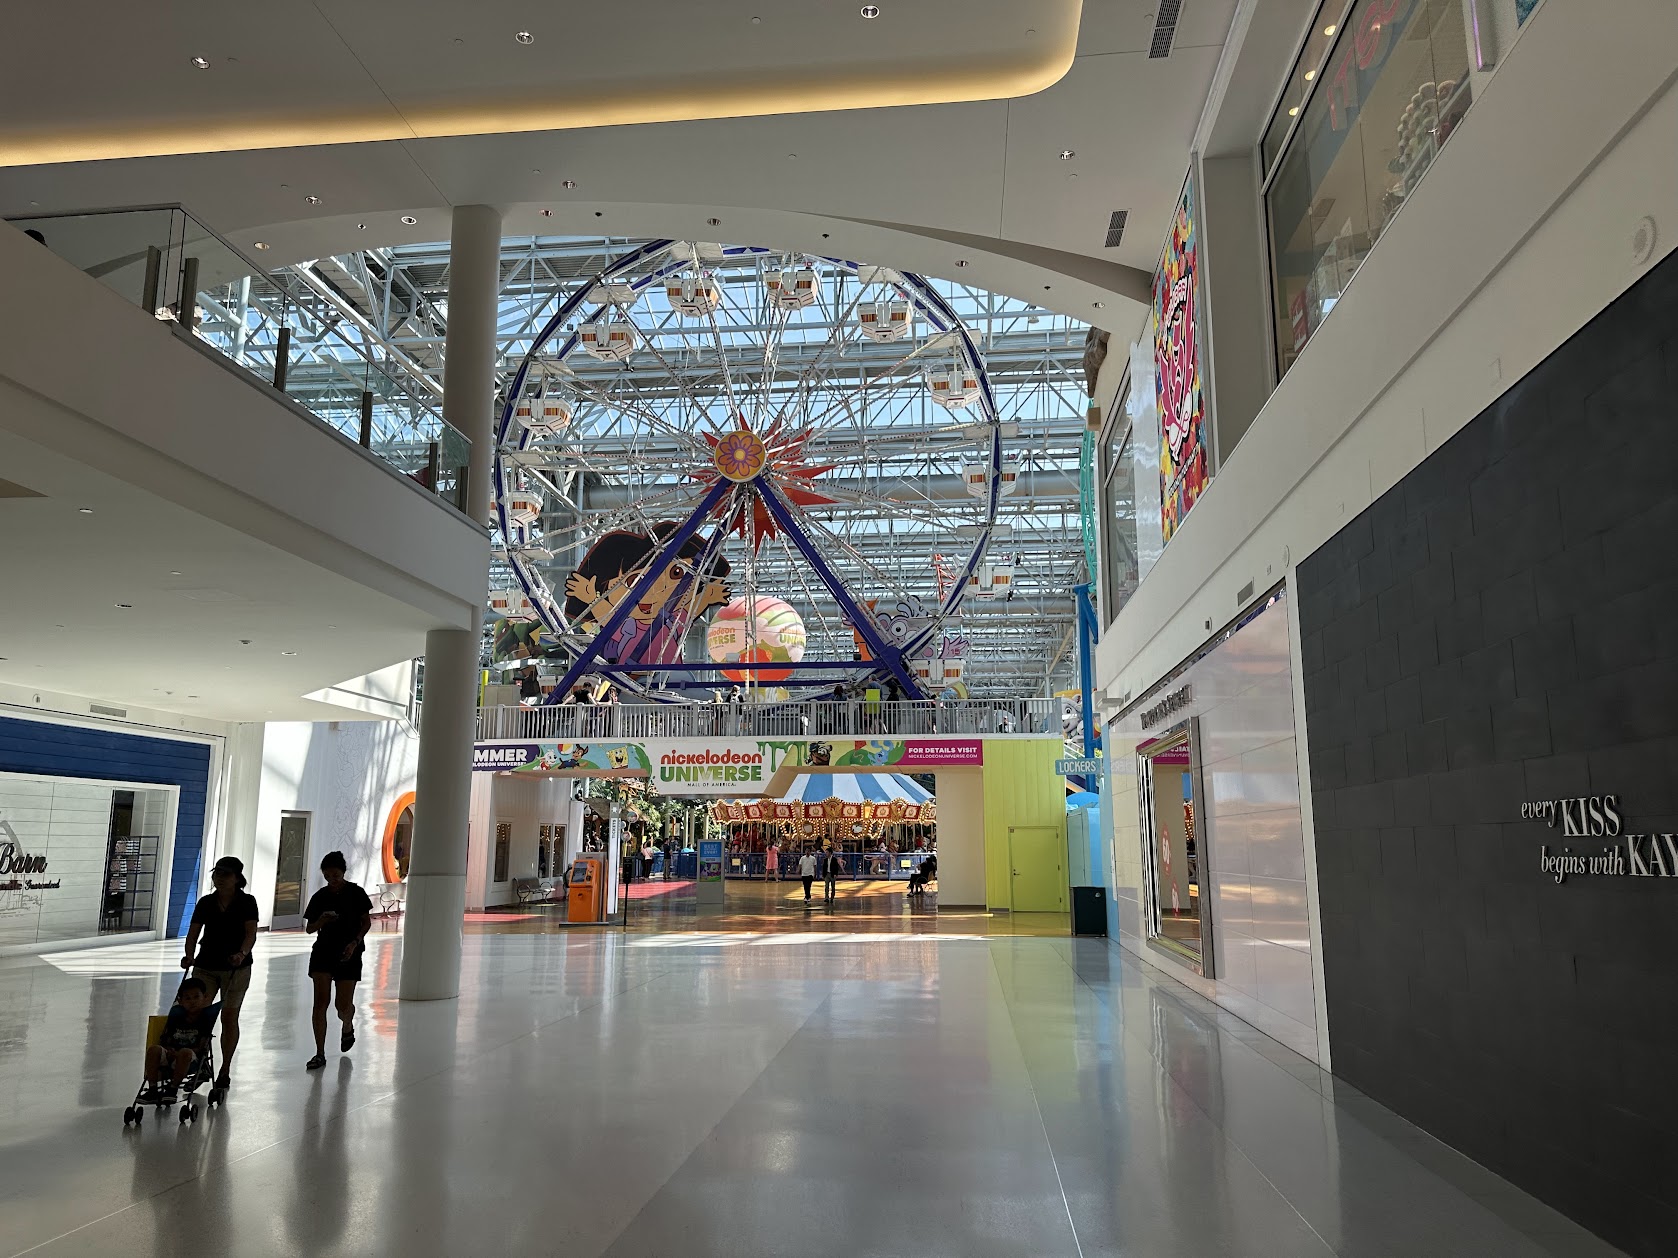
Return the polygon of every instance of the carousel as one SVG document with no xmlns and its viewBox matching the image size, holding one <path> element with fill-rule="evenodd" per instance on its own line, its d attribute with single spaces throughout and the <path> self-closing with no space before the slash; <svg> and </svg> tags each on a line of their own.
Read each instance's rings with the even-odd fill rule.
<svg viewBox="0 0 1678 1258">
<path fill-rule="evenodd" d="M 883 843 L 892 860 L 885 862 L 894 871 L 898 866 L 897 854 L 934 848 L 936 837 L 936 802 L 932 794 L 909 776 L 901 774 L 807 774 L 796 777 L 786 796 L 772 800 L 725 800 L 713 805 L 713 819 L 725 828 L 732 859 L 728 863 L 729 873 L 749 877 L 762 876 L 767 846 L 775 842 L 785 854 L 827 848 L 852 855 L 857 862 L 876 854 Z"/>
</svg>

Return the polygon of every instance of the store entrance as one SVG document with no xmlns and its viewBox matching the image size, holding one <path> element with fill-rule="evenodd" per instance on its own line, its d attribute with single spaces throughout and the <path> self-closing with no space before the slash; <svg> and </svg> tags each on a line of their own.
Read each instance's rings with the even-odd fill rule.
<svg viewBox="0 0 1678 1258">
<path fill-rule="evenodd" d="M 1192 723 L 1138 748 L 1139 793 L 1142 803 L 1149 887 L 1148 923 L 1150 944 L 1188 963 L 1197 973 L 1212 976 L 1209 892 L 1203 880 L 1205 847 L 1195 738 Z"/>
</svg>

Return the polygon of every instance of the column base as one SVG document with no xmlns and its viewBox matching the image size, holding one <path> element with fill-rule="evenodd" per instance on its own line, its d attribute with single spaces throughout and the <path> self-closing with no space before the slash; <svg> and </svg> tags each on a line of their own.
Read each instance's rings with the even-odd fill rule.
<svg viewBox="0 0 1678 1258">
<path fill-rule="evenodd" d="M 398 998 L 405 1000 L 442 1000 L 458 998 L 466 888 L 465 874 L 409 874 Z"/>
</svg>

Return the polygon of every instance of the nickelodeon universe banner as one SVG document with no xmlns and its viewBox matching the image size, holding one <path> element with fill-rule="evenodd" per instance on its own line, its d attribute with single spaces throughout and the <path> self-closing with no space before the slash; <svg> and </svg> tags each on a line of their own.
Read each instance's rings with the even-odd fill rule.
<svg viewBox="0 0 1678 1258">
<path fill-rule="evenodd" d="M 1154 341 L 1156 402 L 1162 430 L 1161 469 L 1163 539 L 1168 541 L 1209 481 L 1209 460 L 1204 399 L 1198 294 L 1199 271 L 1197 209 L 1192 169 L 1183 189 L 1154 281 L 1152 322 Z"/>
<path fill-rule="evenodd" d="M 983 766 L 983 742 L 979 739 L 932 738 L 782 741 L 710 739 L 652 739 L 633 742 L 481 742 L 474 747 L 474 771 L 556 774 L 575 777 L 646 776 L 654 789 L 666 794 L 736 796 L 784 792 L 796 773 L 829 769 L 855 772 L 920 770 Z"/>
</svg>

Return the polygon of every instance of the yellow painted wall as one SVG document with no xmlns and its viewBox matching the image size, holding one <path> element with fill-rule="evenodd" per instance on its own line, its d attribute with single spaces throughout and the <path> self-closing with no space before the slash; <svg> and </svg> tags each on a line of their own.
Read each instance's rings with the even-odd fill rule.
<svg viewBox="0 0 1678 1258">
<path fill-rule="evenodd" d="M 1065 781 L 1055 773 L 1055 761 L 1066 753 L 1062 739 L 1011 739 L 997 738 L 984 741 L 984 816 L 987 907 L 1012 909 L 1009 855 L 1009 826 L 1055 826 L 1065 849 Z"/>
</svg>

